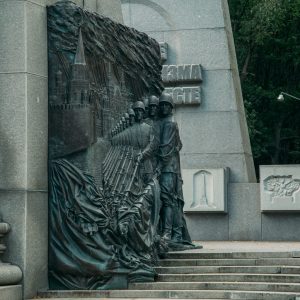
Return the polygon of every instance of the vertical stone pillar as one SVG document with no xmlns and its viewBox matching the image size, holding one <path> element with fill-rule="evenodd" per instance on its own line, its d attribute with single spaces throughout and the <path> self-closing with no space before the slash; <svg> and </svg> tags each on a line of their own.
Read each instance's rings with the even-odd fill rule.
<svg viewBox="0 0 300 300">
<path fill-rule="evenodd" d="M 5 221 L 11 225 L 11 231 L 6 242 L 7 250 L 3 258 L 4 262 L 8 261 L 17 265 L 22 269 L 24 276 L 23 281 L 24 297 L 28 298 L 35 295 L 37 289 L 47 287 L 48 232 L 47 215 L 48 217 L 47 186 L 48 101 L 47 76 L 47 41 L 46 2 L 42 0 L 23 1 L 9 0 L 1 0 L 0 5 L 0 101 L 1 102 L 0 121 L 0 212 Z"/>
<path fill-rule="evenodd" d="M 1 104 L 0 115 L 0 213 L 7 223 L 11 224 L 11 231 L 6 241 L 7 249 L 2 261 L 19 265 L 23 272 L 24 299 L 34 297 L 38 289 L 44 289 L 48 287 L 48 188 L 47 160 L 48 140 L 48 95 L 47 44 L 47 18 L 46 5 L 54 4 L 58 0 L 0 0 L 0 100 Z M 78 5 L 89 10 L 101 13 L 122 22 L 121 4 L 119 0 L 72 0 Z"/>
</svg>

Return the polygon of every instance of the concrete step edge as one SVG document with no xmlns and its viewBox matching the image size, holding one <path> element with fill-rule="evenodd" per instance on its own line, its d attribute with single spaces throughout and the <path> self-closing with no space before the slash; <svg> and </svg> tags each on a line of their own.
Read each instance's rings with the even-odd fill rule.
<svg viewBox="0 0 300 300">
<path fill-rule="evenodd" d="M 117 299 L 121 297 L 121 299 L 131 298 L 129 299 L 138 298 L 144 299 L 161 298 L 166 298 L 167 299 L 172 298 L 181 299 L 179 298 L 184 295 L 184 299 L 198 299 L 201 297 L 211 299 L 233 299 L 238 300 L 239 298 L 243 299 L 260 300 L 266 299 L 271 300 L 296 300 L 296 297 L 300 297 L 300 292 L 282 292 L 241 290 L 216 290 L 212 289 L 202 290 L 138 290 L 132 289 L 130 290 L 113 290 L 91 291 L 40 291 L 38 295 L 38 299 L 73 298 L 78 299 L 78 298 L 82 299 L 86 298 L 89 299 L 94 298 L 99 299 L 99 297 L 106 298 L 112 298 Z M 273 298 L 262 298 L 259 296 L 265 296 Z M 196 298 L 193 297 L 194 294 Z"/>
</svg>

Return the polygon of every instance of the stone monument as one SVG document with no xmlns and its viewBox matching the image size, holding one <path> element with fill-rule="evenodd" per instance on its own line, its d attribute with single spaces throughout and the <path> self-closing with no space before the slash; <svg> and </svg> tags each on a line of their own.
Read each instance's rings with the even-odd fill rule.
<svg viewBox="0 0 300 300">
<path fill-rule="evenodd" d="M 159 44 L 145 34 L 83 9 L 69 1 L 62 1 L 48 7 L 49 108 L 49 289 L 64 289 L 78 290 L 91 289 L 127 289 L 128 283 L 154 280 L 155 274 L 154 267 L 159 257 L 163 257 L 168 250 L 182 250 L 194 248 L 187 229 L 183 213 L 184 204 L 179 154 L 182 146 L 177 125 L 172 119 L 173 100 L 171 95 L 162 92 L 160 53 Z M 134 115 L 134 122 L 130 121 L 130 115 Z"/>
</svg>

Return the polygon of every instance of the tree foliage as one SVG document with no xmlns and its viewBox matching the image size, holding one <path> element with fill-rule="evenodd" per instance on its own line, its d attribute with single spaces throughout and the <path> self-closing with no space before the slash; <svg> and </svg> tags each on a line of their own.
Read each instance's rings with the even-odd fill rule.
<svg viewBox="0 0 300 300">
<path fill-rule="evenodd" d="M 300 98 L 300 0 L 228 0 L 230 9 L 239 67 L 249 130 L 253 154 L 256 166 L 260 164 L 279 164 L 300 163 L 300 101 L 285 97 L 285 102 L 278 102 L 277 98 L 281 90 Z"/>
</svg>

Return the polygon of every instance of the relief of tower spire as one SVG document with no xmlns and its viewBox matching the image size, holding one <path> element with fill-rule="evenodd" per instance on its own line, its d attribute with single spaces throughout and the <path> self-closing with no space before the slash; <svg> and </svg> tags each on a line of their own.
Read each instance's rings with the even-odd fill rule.
<svg viewBox="0 0 300 300">
<path fill-rule="evenodd" d="M 83 41 L 82 36 L 82 32 L 80 27 L 79 31 L 79 35 L 77 47 L 75 58 L 74 64 L 81 64 L 86 65 L 85 55 Z"/>
<path fill-rule="evenodd" d="M 88 104 L 89 84 L 88 75 L 86 61 L 85 56 L 83 39 L 82 35 L 81 28 L 79 30 L 79 34 L 76 52 L 73 65 L 72 66 L 71 79 L 69 87 L 69 104 Z"/>
</svg>

